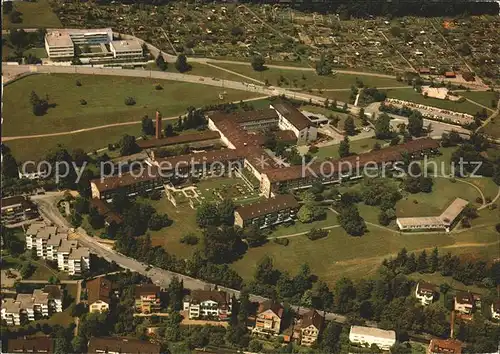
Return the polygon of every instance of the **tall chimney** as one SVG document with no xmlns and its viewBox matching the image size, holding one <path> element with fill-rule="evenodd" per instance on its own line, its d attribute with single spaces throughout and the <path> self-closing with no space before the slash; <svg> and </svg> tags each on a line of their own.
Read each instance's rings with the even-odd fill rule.
<svg viewBox="0 0 500 354">
<path fill-rule="evenodd" d="M 160 139 L 162 136 L 162 130 L 161 119 L 161 115 L 159 111 L 156 111 L 156 139 Z"/>
</svg>

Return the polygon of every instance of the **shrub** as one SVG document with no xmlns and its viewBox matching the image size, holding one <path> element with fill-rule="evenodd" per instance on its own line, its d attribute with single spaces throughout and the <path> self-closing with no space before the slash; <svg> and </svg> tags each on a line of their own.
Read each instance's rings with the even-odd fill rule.
<svg viewBox="0 0 500 354">
<path fill-rule="evenodd" d="M 81 105 L 87 105 L 87 101 L 85 99 L 81 99 L 80 102 Z"/>
<path fill-rule="evenodd" d="M 287 238 L 275 238 L 273 241 L 274 243 L 285 246 L 288 246 L 289 242 L 289 239 Z"/>
<path fill-rule="evenodd" d="M 162 194 L 160 190 L 154 190 L 150 193 L 149 198 L 152 200 L 158 200 L 160 199 Z"/>
<path fill-rule="evenodd" d="M 189 245 L 194 245 L 198 244 L 199 240 L 198 236 L 194 235 L 196 234 L 189 233 L 181 237 L 180 242 Z"/>
<path fill-rule="evenodd" d="M 320 149 L 316 146 L 312 146 L 309 148 L 309 152 L 315 154 L 313 153 L 317 153 L 319 150 Z"/>
<path fill-rule="evenodd" d="M 163 88 L 161 84 L 156 84 L 155 87 L 156 90 L 163 90 Z"/>
<path fill-rule="evenodd" d="M 478 197 L 475 199 L 476 203 L 481 204 L 482 204 L 483 201 L 481 197 Z"/>
<path fill-rule="evenodd" d="M 75 84 L 77 84 L 75 85 L 79 87 L 82 86 L 82 84 L 80 80 L 76 80 Z"/>
<path fill-rule="evenodd" d="M 328 231 L 323 229 L 319 229 L 313 228 L 305 235 L 311 240 L 315 240 L 326 237 L 328 235 Z"/>
<path fill-rule="evenodd" d="M 126 103 L 124 104 L 131 106 L 136 104 L 136 102 L 135 98 L 128 96 L 130 97 L 126 97 L 124 102 Z"/>
</svg>

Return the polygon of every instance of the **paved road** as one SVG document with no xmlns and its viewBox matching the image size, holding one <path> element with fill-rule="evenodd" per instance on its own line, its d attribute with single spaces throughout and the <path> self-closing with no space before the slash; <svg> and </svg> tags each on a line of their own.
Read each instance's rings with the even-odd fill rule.
<svg viewBox="0 0 500 354">
<path fill-rule="evenodd" d="M 79 243 L 83 246 L 88 248 L 94 253 L 110 262 L 114 261 L 123 268 L 139 273 L 148 277 L 156 284 L 162 287 L 167 287 L 173 277 L 177 277 L 183 281 L 184 287 L 191 290 L 200 289 L 204 289 L 208 287 L 214 288 L 216 285 L 194 278 L 155 267 L 150 267 L 132 258 L 126 256 L 114 250 L 109 246 L 101 244 L 94 238 L 87 235 L 82 229 L 77 230 Z M 63 192 L 47 194 L 33 199 L 38 204 L 41 215 L 55 224 L 64 229 L 70 229 L 71 227 L 67 221 L 60 214 L 55 204 Z M 325 313 L 326 319 L 342 323 L 346 321 L 346 317 L 342 315 L 333 313 Z M 219 289 L 224 290 L 238 297 L 240 292 L 234 289 L 218 286 Z M 251 295 L 250 300 L 256 302 L 261 302 L 267 299 L 257 295 Z M 295 310 L 302 314 L 310 309 L 294 306 Z"/>
</svg>

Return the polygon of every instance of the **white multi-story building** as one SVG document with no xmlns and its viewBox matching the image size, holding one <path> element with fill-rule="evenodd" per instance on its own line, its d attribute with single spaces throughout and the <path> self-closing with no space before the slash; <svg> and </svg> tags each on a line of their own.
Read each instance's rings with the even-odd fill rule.
<svg viewBox="0 0 500 354">
<path fill-rule="evenodd" d="M 350 342 L 355 344 L 359 344 L 363 346 L 369 347 L 373 344 L 377 345 L 379 349 L 385 350 L 389 350 L 396 342 L 396 333 L 391 330 L 384 330 L 376 328 L 367 327 L 361 326 L 351 326 L 349 337 Z"/>
<path fill-rule="evenodd" d="M 73 248 L 70 253 L 68 257 L 68 274 L 73 275 L 79 275 L 90 268 L 90 254 L 88 248 L 81 247 L 79 248 Z"/>
<path fill-rule="evenodd" d="M 16 299 L 6 299 L 2 302 L 1 309 L 1 318 L 5 321 L 7 325 L 20 325 L 22 317 L 28 321 L 34 321 L 38 317 L 48 318 L 53 312 L 62 312 L 62 295 L 60 287 L 56 285 L 48 285 L 41 289 L 35 289 L 32 294 L 17 294 Z"/>
<path fill-rule="evenodd" d="M 49 240 L 49 239 L 57 234 L 57 227 L 53 226 L 46 226 L 46 227 L 39 229 L 39 230 L 36 236 L 35 243 L 38 257 L 45 259 L 47 258 L 47 244 Z"/>
<path fill-rule="evenodd" d="M 50 59 L 72 59 L 75 55 L 74 45 L 92 45 L 109 44 L 113 38 L 113 33 L 111 28 L 103 28 L 101 29 L 52 29 L 48 30 L 45 39 L 45 47 Z"/>
<path fill-rule="evenodd" d="M 57 253 L 58 267 L 59 270 L 67 272 L 69 268 L 68 265 L 69 254 L 71 253 L 72 249 L 77 247 L 79 243 L 75 240 L 63 240 L 59 248 Z"/>
<path fill-rule="evenodd" d="M 269 106 L 277 112 L 279 120 L 278 125 L 281 130 L 291 130 L 297 138 L 297 145 L 304 145 L 317 139 L 317 129 L 308 118 L 304 115 L 296 108 L 292 104 L 283 102 L 270 104 L 272 105 Z"/>
<path fill-rule="evenodd" d="M 222 291 L 202 290 L 193 290 L 190 296 L 185 296 L 183 304 L 183 309 L 189 312 L 189 318 L 192 319 L 206 318 L 224 320 L 228 320 L 231 314 L 232 308 L 232 300 L 230 294 Z"/>
<path fill-rule="evenodd" d="M 434 298 L 434 293 L 435 289 L 434 285 L 426 282 L 422 281 L 418 282 L 415 290 L 415 294 L 416 298 L 420 301 L 423 306 L 426 306 L 432 303 Z"/>
<path fill-rule="evenodd" d="M 142 46 L 137 40 L 119 40 L 115 41 L 110 41 L 110 49 L 113 54 L 114 58 L 133 59 L 140 59 L 144 57 Z"/>
<path fill-rule="evenodd" d="M 57 261 L 57 252 L 63 240 L 66 240 L 68 235 L 64 233 L 61 233 L 51 236 L 47 242 L 47 255 L 46 259 L 52 261 Z"/>
<path fill-rule="evenodd" d="M 20 308 L 21 304 L 13 299 L 9 298 L 3 300 L 1 307 L 1 319 L 5 321 L 7 325 L 13 326 L 17 326 L 21 324 L 20 317 Z"/>
</svg>

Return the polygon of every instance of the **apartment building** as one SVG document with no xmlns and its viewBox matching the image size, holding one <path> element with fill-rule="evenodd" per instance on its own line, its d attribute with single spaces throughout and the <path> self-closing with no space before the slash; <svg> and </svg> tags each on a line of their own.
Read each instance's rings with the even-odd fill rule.
<svg viewBox="0 0 500 354">
<path fill-rule="evenodd" d="M 360 326 L 351 326 L 349 335 L 349 339 L 351 343 L 360 345 L 362 346 L 369 347 L 374 344 L 381 350 L 389 350 L 396 342 L 396 333 L 391 330 L 384 330 L 376 328 Z"/>
<path fill-rule="evenodd" d="M 108 311 L 111 303 L 111 299 L 113 294 L 113 283 L 109 280 L 104 277 L 98 277 L 98 278 L 87 281 L 86 285 L 87 293 L 87 297 L 89 308 L 89 313 L 97 312 L 101 312 Z"/>
<path fill-rule="evenodd" d="M 292 130 L 297 138 L 297 145 L 304 145 L 317 139 L 317 129 L 306 116 L 305 116 L 296 108 L 291 103 L 285 102 L 280 102 L 274 103 L 274 102 L 269 106 L 276 111 L 278 115 L 279 121 L 278 125 L 281 130 Z"/>
<path fill-rule="evenodd" d="M 88 353 L 91 354 L 103 353 L 118 354 L 160 354 L 160 345 L 151 343 L 149 342 L 131 338 L 117 337 L 92 337 L 88 343 Z"/>
<path fill-rule="evenodd" d="M 13 354 L 18 353 L 43 354 L 50 354 L 54 353 L 54 343 L 52 338 L 48 337 L 31 337 L 26 338 L 7 339 L 7 353 Z"/>
<path fill-rule="evenodd" d="M 435 338 L 430 341 L 426 354 L 462 354 L 462 343 L 459 341 L 451 339 L 441 339 Z"/>
<path fill-rule="evenodd" d="M 142 45 L 136 40 L 132 40 L 122 40 L 112 41 L 109 43 L 110 49 L 113 54 L 114 58 L 125 59 L 142 59 L 144 56 Z"/>
<path fill-rule="evenodd" d="M 267 301 L 260 303 L 257 311 L 257 315 L 255 325 L 251 333 L 258 334 L 263 334 L 278 335 L 281 330 L 281 326 L 284 313 L 284 309 L 280 303 L 271 300 L 267 300 Z"/>
<path fill-rule="evenodd" d="M 68 33 L 63 31 L 55 30 L 53 31 L 48 31 L 45 37 L 45 48 L 49 58 L 57 60 L 58 59 L 62 59 L 71 60 L 75 55 L 74 45 L 72 40 Z"/>
<path fill-rule="evenodd" d="M 323 328 L 324 318 L 314 309 L 302 315 L 295 327 L 294 332 L 298 334 L 293 337 L 298 337 L 300 345 L 305 346 L 310 346 L 317 342 L 320 333 Z"/>
<path fill-rule="evenodd" d="M 193 290 L 190 295 L 185 296 L 183 302 L 183 307 L 184 311 L 188 311 L 189 319 L 207 319 L 228 320 L 231 314 L 232 308 L 232 299 L 229 293 L 223 291 L 209 290 Z"/>
<path fill-rule="evenodd" d="M 38 210 L 35 204 L 28 197 L 18 196 L 2 198 L 1 203 L 1 213 L 2 221 L 4 225 L 11 225 L 25 221 L 35 219 L 39 217 Z"/>
<path fill-rule="evenodd" d="M 470 315 L 473 313 L 474 307 L 474 298 L 471 292 L 457 292 L 455 297 L 454 300 L 454 310 L 462 314 L 466 315 Z"/>
<path fill-rule="evenodd" d="M 92 198 L 101 199 L 112 201 L 113 195 L 120 191 L 124 191 L 128 196 L 134 196 L 144 192 L 148 192 L 158 188 L 163 188 L 162 179 L 156 168 L 152 168 L 149 170 L 128 172 L 123 174 L 102 179 L 95 179 L 90 182 Z"/>
<path fill-rule="evenodd" d="M 237 207 L 234 212 L 235 218 L 235 225 L 242 227 L 245 227 L 256 224 L 261 228 L 264 228 L 279 224 L 293 220 L 300 206 L 296 199 L 290 194 L 278 195 L 265 201 L 245 205 Z"/>
<path fill-rule="evenodd" d="M 415 295 L 422 305 L 422 306 L 426 306 L 432 303 L 434 299 L 435 291 L 435 287 L 433 284 L 422 281 L 418 281 L 415 291 Z"/>
<path fill-rule="evenodd" d="M 35 289 L 32 294 L 17 294 L 15 299 L 8 298 L 4 299 L 1 305 L 1 318 L 5 321 L 7 325 L 20 325 L 23 320 L 28 321 L 33 321 L 38 318 L 47 318 L 53 313 L 58 312 L 62 312 L 62 293 L 59 287 L 54 285 L 49 285 L 41 289 Z"/>
<path fill-rule="evenodd" d="M 44 223 L 34 223 L 25 231 L 26 239 L 26 248 L 31 249 L 35 248 L 38 257 L 52 261 L 57 262 L 59 270 L 67 272 L 71 275 L 79 275 L 90 268 L 90 253 L 88 248 L 78 247 L 78 242 L 75 240 L 68 240 L 68 234 L 59 232 L 57 227 L 48 225 Z"/>
<path fill-rule="evenodd" d="M 136 312 L 144 313 L 147 314 L 152 313 L 159 312 L 161 307 L 160 291 L 161 291 L 160 287 L 153 284 L 143 284 L 135 286 L 135 306 Z"/>
</svg>

